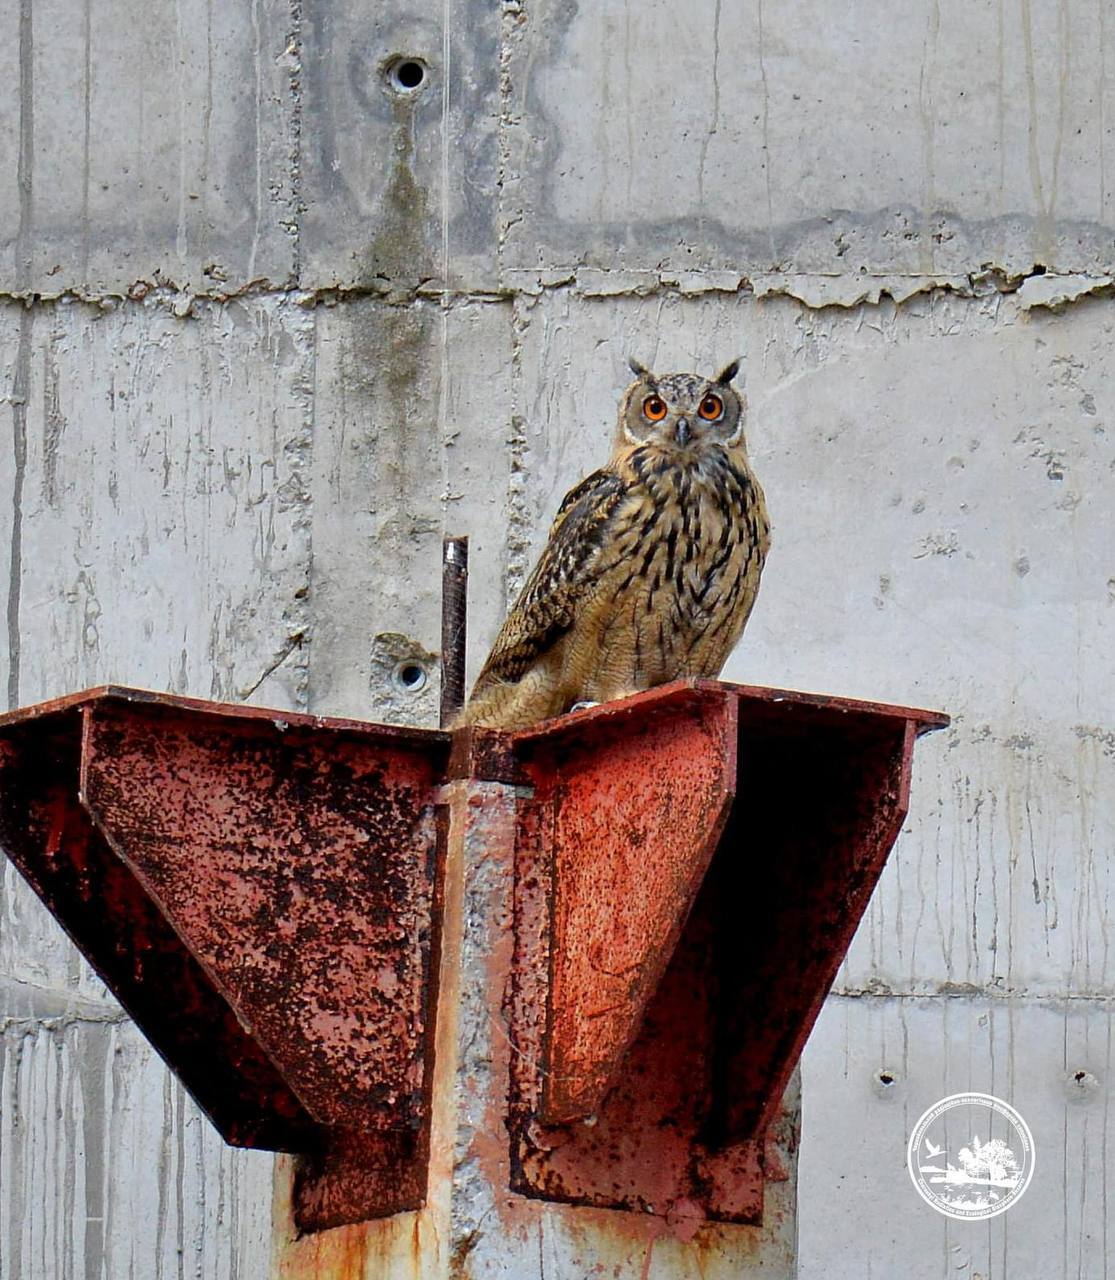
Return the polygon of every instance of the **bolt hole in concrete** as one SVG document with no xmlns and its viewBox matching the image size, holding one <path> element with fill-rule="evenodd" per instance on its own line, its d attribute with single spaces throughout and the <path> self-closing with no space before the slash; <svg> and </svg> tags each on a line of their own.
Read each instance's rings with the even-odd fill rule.
<svg viewBox="0 0 1115 1280">
<path fill-rule="evenodd" d="M 384 72 L 389 88 L 397 93 L 406 94 L 414 93 L 424 85 L 428 76 L 427 66 L 417 58 L 402 56 L 393 59 L 386 66 Z"/>
<path fill-rule="evenodd" d="M 395 673 L 395 682 L 401 688 L 409 692 L 419 692 L 427 682 L 427 673 L 421 665 L 411 662 L 404 662 L 397 667 Z"/>
<path fill-rule="evenodd" d="M 1092 1102 L 1104 1095 L 1099 1078 L 1092 1072 L 1084 1068 L 1079 1068 L 1066 1073 L 1065 1082 L 1066 1095 L 1071 1102 L 1078 1103 L 1085 1103 Z"/>
<path fill-rule="evenodd" d="M 871 1087 L 876 1097 L 890 1101 L 900 1099 L 905 1091 L 899 1073 L 890 1068 L 879 1068 L 872 1074 Z"/>
</svg>

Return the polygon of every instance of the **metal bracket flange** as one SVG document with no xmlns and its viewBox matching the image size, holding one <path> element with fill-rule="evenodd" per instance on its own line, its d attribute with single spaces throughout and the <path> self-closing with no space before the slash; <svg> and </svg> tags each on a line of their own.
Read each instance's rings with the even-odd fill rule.
<svg viewBox="0 0 1115 1280">
<path fill-rule="evenodd" d="M 666 1213 L 679 1204 L 689 1216 L 755 1223 L 761 1219 L 766 1133 L 906 812 L 913 742 L 918 734 L 946 722 L 935 713 L 708 682 L 683 682 L 514 735 L 513 760 L 534 788 L 522 805 L 516 859 L 516 955 L 511 1019 L 514 1055 L 511 1116 L 514 1184 L 522 1193 L 586 1204 Z"/>
<path fill-rule="evenodd" d="M 283 715 L 107 687 L 5 718 L 0 726 L 0 843 L 230 1144 L 304 1153 L 296 1199 L 298 1221 L 307 1230 L 417 1207 L 425 1195 L 430 1045 L 435 1001 L 439 825 L 434 801 L 449 746 L 443 734 Z"/>
</svg>

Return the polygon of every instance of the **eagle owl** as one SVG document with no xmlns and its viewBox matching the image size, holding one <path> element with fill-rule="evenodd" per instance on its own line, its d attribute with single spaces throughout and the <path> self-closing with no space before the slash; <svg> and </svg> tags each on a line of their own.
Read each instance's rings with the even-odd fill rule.
<svg viewBox="0 0 1115 1280">
<path fill-rule="evenodd" d="M 577 703 L 607 701 L 683 677 L 716 677 L 740 636 L 754 603 L 769 542 L 769 523 L 762 491 L 750 468 L 744 442 L 745 401 L 730 384 L 740 368 L 737 359 L 712 380 L 690 373 L 655 374 L 631 360 L 636 379 L 623 395 L 614 450 L 608 463 L 575 486 L 561 503 L 544 550 L 499 633 L 461 717 L 461 723 L 513 730 L 565 712 Z"/>
</svg>

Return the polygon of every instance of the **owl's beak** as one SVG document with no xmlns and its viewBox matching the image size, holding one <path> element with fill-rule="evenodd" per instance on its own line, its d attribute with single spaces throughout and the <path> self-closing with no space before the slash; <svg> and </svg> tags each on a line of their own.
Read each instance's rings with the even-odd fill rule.
<svg viewBox="0 0 1115 1280">
<path fill-rule="evenodd" d="M 689 442 L 691 435 L 690 429 L 688 421 L 685 417 L 681 417 L 677 421 L 675 429 L 676 438 L 679 445 L 684 447 Z"/>
</svg>

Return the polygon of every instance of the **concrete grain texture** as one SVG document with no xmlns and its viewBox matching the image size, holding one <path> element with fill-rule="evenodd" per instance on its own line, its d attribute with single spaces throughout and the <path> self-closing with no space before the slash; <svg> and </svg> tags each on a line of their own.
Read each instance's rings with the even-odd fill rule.
<svg viewBox="0 0 1115 1280">
<path fill-rule="evenodd" d="M 0 20 L 0 475 L 0 685 L 13 707 L 107 680 L 291 709 L 431 724 L 436 719 L 439 551 L 443 531 L 471 536 L 470 672 L 474 674 L 569 485 L 607 456 L 629 354 L 657 368 L 713 369 L 742 354 L 752 459 L 768 495 L 775 535 L 758 607 L 726 678 L 944 708 L 954 725 L 919 745 L 908 822 L 804 1055 L 798 1218 L 799 1279 L 1103 1280 L 1111 1245 L 1112 863 L 1115 840 L 1115 444 L 1113 143 L 1115 22 L 1102 4 L 929 0 L 839 8 L 815 0 L 577 5 L 558 0 L 367 7 L 310 0 L 182 0 L 153 8 L 130 0 L 9 0 Z M 225 1149 L 5 860 L 0 866 L 0 1270 L 3 1280 L 267 1276 L 271 1157 Z M 902 1171 L 908 1127 L 938 1097 L 972 1087 L 1016 1103 L 1034 1131 L 1038 1171 L 1024 1207 L 984 1225 L 946 1221 L 920 1202 Z M 581 1247 L 555 1219 L 533 1242 L 540 1276 L 573 1275 Z M 401 55 L 421 60 L 426 82 L 410 95 L 389 91 L 383 73 Z M 480 1213 L 460 1225 L 479 1268 L 501 1265 Z M 419 688 L 399 683 L 404 662 L 424 669 Z"/>
<path fill-rule="evenodd" d="M 699 0 L 680 13 L 675 0 L 654 0 L 636 7 L 613 0 L 592 7 L 547 0 L 529 7 L 509 52 L 516 125 L 509 142 L 507 265 L 531 267 L 578 260 L 600 267 L 736 268 L 818 274 L 968 272 L 987 262 L 1018 272 L 1037 262 L 1057 271 L 1106 270 L 1111 262 L 1113 208 L 1105 177 L 1112 160 L 1108 76 L 1115 31 L 1102 5 L 886 0 L 836 7 L 814 1 L 734 6 Z"/>
<path fill-rule="evenodd" d="M 229 1280 L 258 1273 L 258 1252 L 269 1231 L 271 1157 L 227 1149 L 128 1021 L 114 1012 L 73 1006 L 57 1013 L 46 1004 L 23 1017 L 0 1017 L 0 1215 L 6 1227 L 0 1237 L 0 1274 L 7 1280 L 70 1280 L 74 1277 L 179 1276 Z M 41 1133 L 44 1114 L 50 1116 L 50 1133 Z"/>
<path fill-rule="evenodd" d="M 286 0 L 257 0 L 228 6 L 213 0 L 179 0 L 173 5 L 138 6 L 101 0 L 10 0 L 0 11 L 0 43 L 6 51 L 0 115 L 20 128 L 6 128 L 1 153 L 6 177 L 0 196 L 0 253 L 5 291 L 125 293 L 138 281 L 159 279 L 180 289 L 239 288 L 257 278 L 286 282 L 294 272 L 293 185 L 290 157 L 293 104 L 286 51 L 291 19 Z"/>
</svg>

